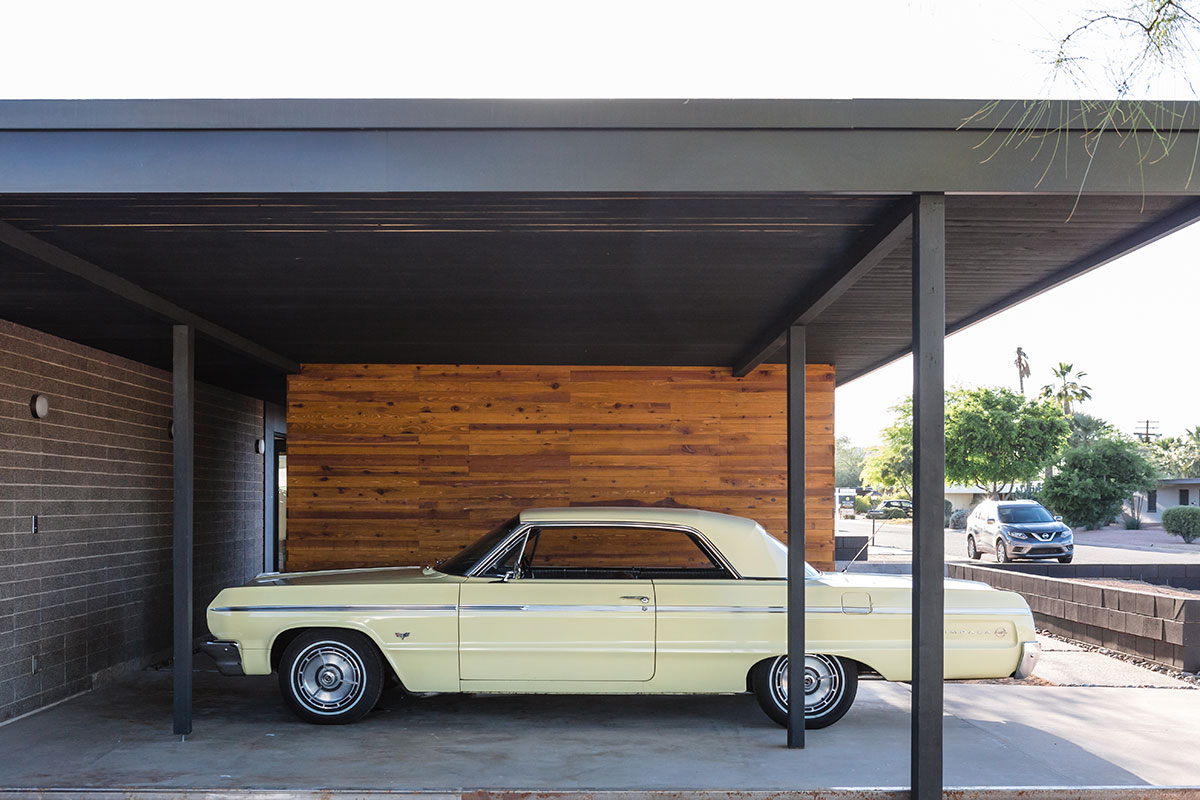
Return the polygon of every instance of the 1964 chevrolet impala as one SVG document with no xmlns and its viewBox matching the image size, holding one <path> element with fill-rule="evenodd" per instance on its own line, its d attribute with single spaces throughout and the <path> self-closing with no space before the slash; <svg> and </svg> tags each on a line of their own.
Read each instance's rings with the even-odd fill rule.
<svg viewBox="0 0 1200 800">
<path fill-rule="evenodd" d="M 363 717 L 375 704 L 388 681 L 415 692 L 754 694 L 770 718 L 785 725 L 788 694 L 786 659 L 786 548 L 753 520 L 693 510 L 642 508 L 531 509 L 506 522 L 453 557 L 435 566 L 263 574 L 247 585 L 223 590 L 208 608 L 208 625 L 217 640 L 205 646 L 225 675 L 266 675 L 277 669 L 282 695 L 298 716 L 313 723 L 347 723 Z M 803 687 L 807 728 L 826 727 L 841 718 L 853 703 L 860 674 L 901 682 L 911 678 L 911 579 L 897 576 L 821 573 L 809 567 L 806 573 L 806 653 Z M 945 676 L 953 680 L 1030 675 L 1039 653 L 1029 607 L 1019 595 L 972 582 L 945 581 Z"/>
</svg>

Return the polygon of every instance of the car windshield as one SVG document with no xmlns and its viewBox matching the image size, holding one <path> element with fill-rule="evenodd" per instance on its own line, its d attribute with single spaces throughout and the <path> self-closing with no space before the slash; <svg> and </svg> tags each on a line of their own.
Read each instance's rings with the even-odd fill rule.
<svg viewBox="0 0 1200 800">
<path fill-rule="evenodd" d="M 490 532 L 474 542 L 455 555 L 436 565 L 437 569 L 441 572 L 453 575 L 464 576 L 483 558 L 505 539 L 513 530 L 519 522 L 519 517 L 513 517 L 495 528 Z"/>
<path fill-rule="evenodd" d="M 1053 517 L 1048 510 L 1039 505 L 1024 505 L 1020 506 L 1001 506 L 998 511 L 1000 523 L 1019 524 L 1054 522 Z"/>
</svg>

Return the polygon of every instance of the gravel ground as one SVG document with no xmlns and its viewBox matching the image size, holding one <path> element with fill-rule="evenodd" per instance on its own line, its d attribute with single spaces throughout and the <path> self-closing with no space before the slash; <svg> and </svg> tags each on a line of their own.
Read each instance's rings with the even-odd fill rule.
<svg viewBox="0 0 1200 800">
<path fill-rule="evenodd" d="M 1059 636 L 1044 630 L 1038 629 L 1037 633 L 1040 638 L 1066 643 L 1077 649 L 1106 656 L 1174 679 L 1189 684 L 1188 689 L 1200 689 L 1200 675 L 1172 668 L 1134 656 L 1092 644 Z"/>
</svg>

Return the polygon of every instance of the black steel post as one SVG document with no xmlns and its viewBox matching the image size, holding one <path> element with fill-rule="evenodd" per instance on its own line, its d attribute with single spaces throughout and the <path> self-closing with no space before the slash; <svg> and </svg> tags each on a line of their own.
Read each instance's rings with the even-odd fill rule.
<svg viewBox="0 0 1200 800">
<path fill-rule="evenodd" d="M 791 326 L 788 333 L 787 408 L 788 594 L 787 602 L 788 692 L 789 707 L 787 747 L 803 749 L 805 741 L 804 704 L 805 602 L 805 395 L 806 384 L 805 331 L 804 326 Z"/>
<path fill-rule="evenodd" d="M 278 537 L 279 526 L 283 521 L 278 519 L 279 502 L 278 469 L 278 448 L 277 435 L 284 434 L 286 429 L 285 414 L 283 408 L 273 403 L 265 402 L 263 409 L 264 469 L 263 475 L 264 525 L 263 553 L 264 571 L 271 572 L 279 569 Z"/>
<path fill-rule="evenodd" d="M 911 775 L 913 800 L 940 800 L 943 794 L 944 562 L 944 369 L 945 307 L 945 200 L 942 194 L 917 194 L 914 201 L 912 292 L 913 352 L 913 473 L 914 477 L 912 658 Z"/>
<path fill-rule="evenodd" d="M 173 330 L 173 562 L 174 566 L 173 615 L 173 689 L 174 733 L 183 736 L 192 731 L 193 595 L 194 429 L 195 417 L 194 360 L 195 343 L 193 327 L 186 325 L 174 325 Z"/>
</svg>

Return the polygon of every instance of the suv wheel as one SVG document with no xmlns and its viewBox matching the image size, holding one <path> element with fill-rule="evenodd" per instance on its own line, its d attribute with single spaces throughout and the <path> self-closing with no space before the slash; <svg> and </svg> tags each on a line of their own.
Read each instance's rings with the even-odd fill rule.
<svg viewBox="0 0 1200 800">
<path fill-rule="evenodd" d="M 977 547 L 974 537 L 968 534 L 967 543 L 967 554 L 970 559 L 975 560 L 979 559 L 982 556 Z"/>
<path fill-rule="evenodd" d="M 1007 550 L 1007 545 L 1003 539 L 997 539 L 995 547 L 995 555 L 997 563 L 1010 563 L 1012 559 L 1010 557 Z"/>
</svg>

